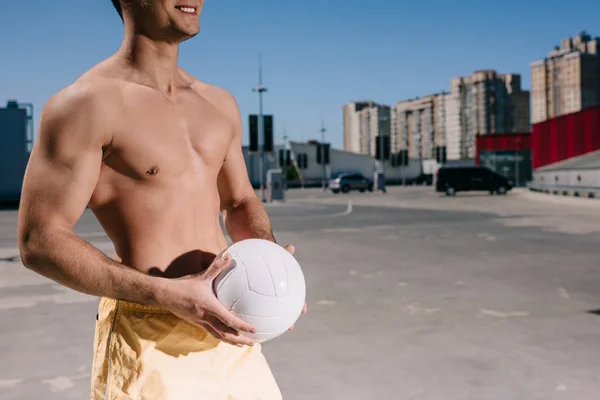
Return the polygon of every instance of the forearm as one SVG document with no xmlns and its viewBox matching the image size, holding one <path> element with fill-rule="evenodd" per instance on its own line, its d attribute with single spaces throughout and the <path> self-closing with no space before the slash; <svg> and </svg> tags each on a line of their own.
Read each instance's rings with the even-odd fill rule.
<svg viewBox="0 0 600 400">
<path fill-rule="evenodd" d="M 253 196 L 242 202 L 225 210 L 224 215 L 224 220 L 227 231 L 233 242 L 236 242 L 247 239 L 256 238 L 268 240 L 275 242 L 271 223 L 267 213 L 258 197 Z"/>
<path fill-rule="evenodd" d="M 148 305 L 159 306 L 167 296 L 168 280 L 149 276 L 109 258 L 99 250 L 70 231 L 71 230 L 54 230 L 50 233 L 44 234 L 29 234 L 29 239 L 20 243 L 21 257 L 26 267 L 50 279 L 79 292 L 100 297 L 106 297 Z"/>
</svg>

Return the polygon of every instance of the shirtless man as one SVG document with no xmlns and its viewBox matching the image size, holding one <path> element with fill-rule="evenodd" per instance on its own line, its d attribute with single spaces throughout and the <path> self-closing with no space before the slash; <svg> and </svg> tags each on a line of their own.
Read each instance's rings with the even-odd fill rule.
<svg viewBox="0 0 600 400">
<path fill-rule="evenodd" d="M 91 399 L 212 400 L 278 399 L 282 397 L 258 344 L 254 345 L 238 331 L 253 331 L 253 327 L 231 314 L 215 299 L 211 281 L 230 264 L 230 256 L 224 251 L 228 246 L 218 219 L 222 211 L 225 226 L 233 242 L 249 238 L 274 239 L 269 219 L 249 181 L 242 152 L 242 129 L 238 107 L 233 97 L 226 91 L 198 81 L 178 67 L 178 44 L 198 34 L 203 0 L 111 0 L 124 21 L 124 38 L 120 50 L 51 98 L 43 110 L 40 127 L 25 177 L 19 216 L 19 245 L 23 263 L 35 272 L 75 290 L 101 298 L 96 326 L 91 386 Z M 118 257 L 110 259 L 71 230 L 88 205 L 113 243 Z"/>
</svg>

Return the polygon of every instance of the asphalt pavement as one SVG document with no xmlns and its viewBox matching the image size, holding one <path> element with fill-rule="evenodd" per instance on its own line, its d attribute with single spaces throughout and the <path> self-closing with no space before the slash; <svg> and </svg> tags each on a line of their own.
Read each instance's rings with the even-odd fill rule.
<svg viewBox="0 0 600 400">
<path fill-rule="evenodd" d="M 536 400 L 600 400 L 600 265 L 598 259 L 600 201 L 548 196 L 518 190 L 504 197 L 464 193 L 452 198 L 437 195 L 428 187 L 395 188 L 386 193 L 335 195 L 317 189 L 289 191 L 286 203 L 267 205 L 278 242 L 294 244 L 308 283 L 308 314 L 302 317 L 295 330 L 263 346 L 286 400 L 315 399 L 369 400 L 374 399 L 481 400 L 485 399 Z M 89 399 L 89 381 L 94 323 L 98 299 L 67 290 L 23 268 L 17 256 L 15 231 L 16 210 L 0 210 L 0 399 Z M 102 250 L 110 253 L 112 246 L 91 214 L 86 211 L 75 231 Z"/>
</svg>

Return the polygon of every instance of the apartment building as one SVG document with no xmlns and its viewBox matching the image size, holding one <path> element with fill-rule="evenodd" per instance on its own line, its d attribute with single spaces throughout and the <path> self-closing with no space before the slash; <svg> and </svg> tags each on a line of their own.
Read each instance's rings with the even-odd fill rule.
<svg viewBox="0 0 600 400">
<path fill-rule="evenodd" d="M 445 146 L 446 138 L 446 94 L 441 93 L 400 102 L 392 107 L 391 114 L 391 152 L 396 153 L 402 150 L 408 150 L 409 158 L 434 158 L 435 146 Z"/>
<path fill-rule="evenodd" d="M 376 154 L 376 140 L 381 136 L 390 136 L 391 128 L 390 130 L 391 119 L 390 112 L 391 110 L 389 106 L 384 105 L 372 104 L 371 106 L 364 108 L 358 112 L 359 118 L 359 152 L 362 154 L 370 155 L 374 157 Z"/>
<path fill-rule="evenodd" d="M 521 133 L 530 131 L 530 92 L 521 89 L 521 77 L 517 74 L 499 74 L 493 70 L 475 71 L 471 76 L 454 78 L 451 82 L 451 91 L 447 98 L 447 116 L 448 159 L 474 158 L 476 151 L 476 136 L 500 133 Z"/>
<path fill-rule="evenodd" d="M 361 144 L 360 111 L 366 108 L 375 106 L 376 104 L 370 101 L 362 101 L 360 102 L 352 102 L 343 106 L 343 130 L 344 150 L 350 152 L 361 153 Z"/>
<path fill-rule="evenodd" d="M 578 36 L 563 39 L 560 46 L 556 46 L 544 59 L 536 61 L 531 64 L 532 78 L 532 122 L 536 123 L 598 105 L 600 104 L 600 37 L 593 38 L 585 32 L 581 32 Z"/>
</svg>

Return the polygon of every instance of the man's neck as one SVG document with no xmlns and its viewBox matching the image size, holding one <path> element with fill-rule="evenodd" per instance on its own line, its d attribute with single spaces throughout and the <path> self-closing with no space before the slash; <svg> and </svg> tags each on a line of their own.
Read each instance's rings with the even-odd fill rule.
<svg viewBox="0 0 600 400">
<path fill-rule="evenodd" d="M 178 70 L 178 54 L 179 48 L 178 44 L 153 41 L 146 36 L 130 33 L 132 34 L 126 34 L 117 55 L 129 65 L 135 72 L 135 79 L 141 84 L 155 88 L 168 95 L 174 94 Z"/>
</svg>

